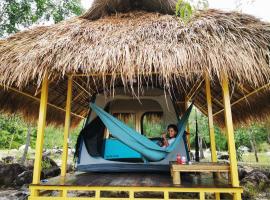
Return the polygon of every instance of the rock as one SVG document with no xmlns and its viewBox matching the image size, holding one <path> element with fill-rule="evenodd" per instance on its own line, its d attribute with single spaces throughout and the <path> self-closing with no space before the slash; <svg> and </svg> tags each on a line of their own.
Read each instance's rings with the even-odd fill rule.
<svg viewBox="0 0 270 200">
<path fill-rule="evenodd" d="M 241 146 L 237 149 L 244 153 L 246 153 L 250 152 L 250 149 L 248 147 L 244 146 Z"/>
<path fill-rule="evenodd" d="M 263 172 L 259 170 L 253 170 L 253 171 L 249 173 L 241 180 L 241 184 L 243 185 L 247 183 L 250 183 L 254 185 L 254 186 L 258 186 L 260 184 L 268 183 L 268 181 L 270 185 L 270 181 L 267 175 Z"/>
<path fill-rule="evenodd" d="M 2 159 L 5 164 L 10 164 L 14 162 L 15 158 L 12 156 L 8 156 L 3 158 Z"/>
<path fill-rule="evenodd" d="M 54 166 L 58 167 L 57 163 L 49 157 L 47 156 L 43 156 L 42 158 L 43 162 L 45 162 L 49 163 L 51 167 L 55 167 Z"/>
<path fill-rule="evenodd" d="M 33 172 L 32 170 L 28 170 L 26 171 L 25 171 L 18 175 L 14 181 L 14 185 L 19 186 L 25 185 L 26 184 L 30 184 L 32 182 L 33 176 Z"/>
<path fill-rule="evenodd" d="M 221 154 L 223 155 L 219 155 L 218 158 L 220 160 L 229 160 L 229 155 L 227 154 Z"/>
<path fill-rule="evenodd" d="M 9 152 L 9 154 L 16 155 L 18 154 L 18 150 L 16 149 L 11 149 Z"/>
<path fill-rule="evenodd" d="M 46 169 L 44 169 L 42 170 L 44 178 L 42 179 L 45 179 L 58 176 L 58 174 L 59 176 L 61 171 L 60 168 L 57 166 L 53 166 L 53 167 Z"/>
<path fill-rule="evenodd" d="M 25 150 L 25 146 L 27 145 L 21 145 L 18 150 L 21 152 L 23 152 Z M 31 151 L 31 147 L 29 145 L 28 150 L 29 151 Z"/>
<path fill-rule="evenodd" d="M 238 166 L 238 170 L 239 180 L 241 181 L 248 173 L 246 169 L 242 166 Z"/>
<path fill-rule="evenodd" d="M 62 150 L 57 148 L 56 150 L 55 148 L 51 150 L 51 153 L 54 154 L 62 154 Z"/>
<path fill-rule="evenodd" d="M 10 186 L 13 185 L 14 180 L 16 179 L 18 175 L 25 171 L 26 169 L 25 167 L 19 164 L 9 164 L 5 165 L 1 165 L 0 168 L 0 185 L 6 186 Z"/>
<path fill-rule="evenodd" d="M 28 159 L 30 160 L 26 160 L 24 166 L 25 164 L 25 167 L 29 170 L 33 170 L 34 166 L 34 159 Z"/>
<path fill-rule="evenodd" d="M 67 173 L 73 172 L 74 171 L 73 166 L 74 165 L 68 164 L 67 165 Z"/>
</svg>

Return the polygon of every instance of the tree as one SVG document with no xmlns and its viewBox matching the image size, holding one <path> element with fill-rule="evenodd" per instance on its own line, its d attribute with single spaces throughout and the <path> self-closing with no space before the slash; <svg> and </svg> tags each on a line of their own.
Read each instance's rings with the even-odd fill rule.
<svg viewBox="0 0 270 200">
<path fill-rule="evenodd" d="M 30 145 L 31 135 L 31 124 L 28 124 L 28 129 L 27 133 L 26 142 L 23 155 L 22 154 L 21 162 L 22 166 L 25 162 L 27 157 L 28 151 Z"/>
<path fill-rule="evenodd" d="M 30 27 L 35 24 L 40 24 L 45 22 L 50 23 L 57 23 L 63 20 L 68 17 L 76 15 L 80 15 L 82 12 L 82 8 L 79 0 L 2 0 L 0 3 L 0 37 L 6 36 L 17 32 L 26 28 Z"/>
</svg>

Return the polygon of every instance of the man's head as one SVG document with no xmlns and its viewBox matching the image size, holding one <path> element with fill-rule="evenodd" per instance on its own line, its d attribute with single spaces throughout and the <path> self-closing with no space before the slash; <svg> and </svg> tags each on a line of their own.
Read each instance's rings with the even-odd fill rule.
<svg viewBox="0 0 270 200">
<path fill-rule="evenodd" d="M 170 124 L 169 126 L 168 124 L 167 130 L 170 138 L 175 138 L 178 132 L 178 129 L 176 125 L 174 124 Z"/>
</svg>

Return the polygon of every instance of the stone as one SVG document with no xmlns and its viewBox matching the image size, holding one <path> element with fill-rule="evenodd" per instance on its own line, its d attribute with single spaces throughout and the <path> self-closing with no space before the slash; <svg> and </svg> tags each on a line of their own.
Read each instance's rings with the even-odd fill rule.
<svg viewBox="0 0 270 200">
<path fill-rule="evenodd" d="M 249 173 L 241 180 L 241 184 L 243 185 L 247 183 L 250 183 L 254 185 L 254 186 L 258 186 L 260 184 L 269 183 L 270 185 L 270 181 L 268 177 L 263 171 L 257 170 L 253 170 L 253 171 Z"/>
<path fill-rule="evenodd" d="M 5 165 L 1 165 L 0 168 L 0 185 L 7 186 L 12 186 L 14 181 L 17 177 L 20 174 L 26 170 L 27 169 L 23 166 L 19 164 L 7 164 Z"/>
<path fill-rule="evenodd" d="M 219 155 L 218 158 L 220 160 L 229 160 L 229 155 L 227 154 L 221 154 L 223 155 Z"/>
<path fill-rule="evenodd" d="M 5 164 L 10 164 L 14 162 L 15 158 L 16 157 L 10 156 L 9 156 L 2 158 L 2 159 Z"/>
<path fill-rule="evenodd" d="M 14 181 L 14 185 L 19 186 L 25 185 L 26 184 L 30 184 L 32 182 L 33 176 L 33 172 L 32 170 L 28 170 L 26 171 L 25 171 L 18 175 Z"/>
<path fill-rule="evenodd" d="M 23 152 L 25 150 L 25 146 L 27 145 L 21 145 L 18 150 L 21 152 Z M 31 147 L 29 145 L 28 149 L 28 152 L 31 151 Z"/>
<path fill-rule="evenodd" d="M 52 167 L 47 169 L 43 169 L 42 172 L 44 177 L 42 178 L 45 179 L 55 177 L 60 175 L 61 171 L 59 167 L 58 166 L 54 166 Z"/>
</svg>

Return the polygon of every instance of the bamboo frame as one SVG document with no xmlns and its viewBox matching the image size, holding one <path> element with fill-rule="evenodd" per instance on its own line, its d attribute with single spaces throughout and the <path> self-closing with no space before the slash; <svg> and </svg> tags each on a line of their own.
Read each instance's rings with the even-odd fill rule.
<svg viewBox="0 0 270 200">
<path fill-rule="evenodd" d="M 224 105 L 224 114 L 226 127 L 227 139 L 230 162 L 231 180 L 231 182 L 233 187 L 239 187 L 238 169 L 237 164 L 236 153 L 235 144 L 234 133 L 232 117 L 231 106 L 230 101 L 229 82 L 227 76 L 224 74 L 222 74 L 222 81 L 221 79 L 222 84 L 222 88 Z M 240 200 L 241 198 L 241 194 L 240 196 L 237 192 L 235 195 L 234 193 L 234 200 Z"/>
<path fill-rule="evenodd" d="M 77 85 L 90 96 L 91 96 L 91 93 L 88 91 L 76 81 L 74 79 L 73 82 Z"/>
<path fill-rule="evenodd" d="M 257 89 L 241 98 L 237 100 L 231 104 L 231 107 L 237 104 L 245 99 L 246 99 L 251 96 L 262 90 L 267 88 L 270 87 L 270 81 L 269 83 Z M 224 108 L 220 110 L 213 114 L 215 115 L 212 116 L 215 116 L 219 114 L 224 111 Z"/>
<path fill-rule="evenodd" d="M 205 74 L 205 78 L 206 96 L 207 101 L 208 115 L 208 120 L 209 130 L 210 140 L 211 152 L 211 156 L 212 162 L 217 162 L 216 144 L 215 139 L 214 127 L 213 116 L 212 108 L 211 91 L 211 86 L 210 79 L 208 73 Z"/>
<path fill-rule="evenodd" d="M 215 143 L 215 139 L 214 124 L 213 118 L 212 103 L 211 86 L 210 78 L 208 73 L 205 73 L 205 81 L 206 95 L 208 114 L 208 122 L 209 130 L 210 142 L 211 154 L 211 158 L 212 162 L 217 162 L 216 141 Z M 216 200 L 220 200 L 220 193 L 215 193 Z"/>
<path fill-rule="evenodd" d="M 35 157 L 33 173 L 33 184 L 39 184 L 40 180 L 40 176 L 42 168 L 41 164 L 42 158 L 43 146 L 44 140 L 44 136 L 46 121 L 47 110 L 48 92 L 48 86 L 49 88 L 48 79 L 48 75 L 46 74 L 42 83 L 42 88 L 40 102 L 39 116 L 38 123 L 37 133 L 36 146 Z M 32 195 L 38 195 L 38 191 L 33 189 L 31 192 Z"/>
<path fill-rule="evenodd" d="M 186 102 L 187 101 L 189 101 L 201 87 L 203 82 L 206 80 L 202 79 L 197 86 L 196 83 L 192 88 L 187 96 Z M 193 90 L 195 87 L 196 89 L 193 91 Z"/>
<path fill-rule="evenodd" d="M 61 173 L 61 177 L 65 177 L 66 175 L 67 164 L 68 150 L 68 141 L 70 129 L 71 113 L 72 95 L 72 77 L 68 77 L 67 97 L 66 104 L 66 112 L 65 119 L 64 134 L 63 147 L 62 158 Z"/>
<path fill-rule="evenodd" d="M 39 102 L 40 102 L 40 99 L 25 92 L 23 92 L 15 88 L 11 87 L 6 87 L 0 84 L 0 86 L 7 89 L 7 90 L 11 90 L 22 95 L 30 98 Z M 53 104 L 47 102 L 47 105 L 59 110 L 64 111 L 65 113 L 65 109 L 57 106 Z M 85 119 L 85 117 L 72 112 L 71 113 L 72 115 L 78 117 L 82 119 Z"/>
<path fill-rule="evenodd" d="M 190 150 L 190 145 L 191 147 L 190 143 L 190 129 L 189 120 L 187 120 L 186 131 L 188 133 L 189 133 L 187 136 L 188 150 L 189 152 Z M 188 101 L 186 97 L 185 99 L 185 103 L 184 101 L 185 105 L 185 110 L 189 109 L 188 108 Z"/>
<path fill-rule="evenodd" d="M 200 188 L 188 187 L 190 188 L 178 187 L 129 187 L 107 186 L 73 186 L 61 185 L 57 186 L 51 185 L 30 185 L 31 189 L 39 190 L 54 191 L 52 190 L 65 191 L 61 194 L 66 194 L 70 191 L 95 191 L 95 196 L 86 198 L 84 197 L 72 197 L 64 196 L 58 197 L 44 196 L 40 197 L 36 196 L 30 196 L 28 200 L 79 200 L 92 199 L 107 200 L 136 199 L 138 200 L 143 198 L 135 198 L 133 193 L 140 192 L 162 192 L 164 195 L 164 197 L 159 199 L 155 198 L 149 198 L 149 200 L 169 200 L 170 198 L 169 193 L 183 192 L 190 193 L 199 193 L 200 200 L 202 200 L 206 193 L 226 193 L 233 194 L 237 193 L 241 194 L 243 191 L 243 189 L 239 187 L 223 188 L 208 188 L 210 187 L 204 188 L 205 187 Z M 104 191 L 124 191 L 129 193 L 129 197 L 125 198 L 114 198 L 116 197 L 109 198 L 101 197 L 101 192 Z"/>
</svg>

